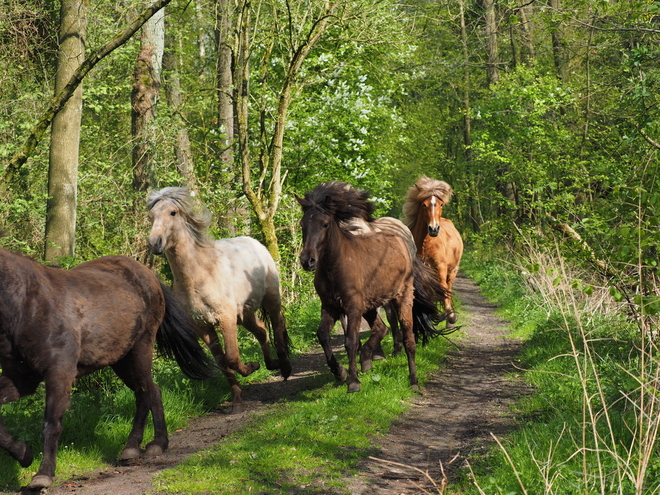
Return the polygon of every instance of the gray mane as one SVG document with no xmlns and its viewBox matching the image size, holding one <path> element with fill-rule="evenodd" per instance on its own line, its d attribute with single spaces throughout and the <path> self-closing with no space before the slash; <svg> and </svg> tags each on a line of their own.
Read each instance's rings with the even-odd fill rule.
<svg viewBox="0 0 660 495">
<path fill-rule="evenodd" d="M 159 201 L 167 199 L 175 203 L 185 220 L 187 229 L 197 244 L 204 246 L 208 246 L 213 244 L 214 240 L 208 232 L 212 219 L 212 215 L 206 206 L 199 201 L 194 200 L 187 187 L 166 187 L 159 190 L 150 191 L 147 197 L 147 207 L 150 211 Z"/>
</svg>

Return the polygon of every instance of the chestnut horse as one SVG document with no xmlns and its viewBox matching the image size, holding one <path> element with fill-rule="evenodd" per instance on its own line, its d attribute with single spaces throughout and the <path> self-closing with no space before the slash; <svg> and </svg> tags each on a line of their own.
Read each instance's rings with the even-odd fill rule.
<svg viewBox="0 0 660 495">
<path fill-rule="evenodd" d="M 57 448 L 62 428 L 62 421 L 69 404 L 72 386 L 77 379 L 109 365 L 135 395 L 136 409 L 132 428 L 120 460 L 138 458 L 147 416 L 151 411 L 154 427 L 154 439 L 144 449 L 147 456 L 160 455 L 168 446 L 168 438 L 160 390 L 151 376 L 154 341 L 165 356 L 174 357 L 186 375 L 194 379 L 213 378 L 215 366 L 198 343 L 194 330 L 194 323 L 171 293 L 146 266 L 127 257 L 109 256 L 86 262 L 68 270 L 45 266 L 25 257 L 0 249 L 0 368 L 0 406 L 34 393 L 41 382 L 45 381 L 46 398 L 45 402 L 43 460 L 27 488 L 34 490 L 50 487 L 55 473 Z M 33 451 L 25 442 L 14 440 L 0 417 L 0 445 L 24 468 L 33 462 Z"/>
<path fill-rule="evenodd" d="M 433 326 L 441 320 L 434 302 L 434 291 L 441 291 L 435 272 L 411 254 L 403 237 L 390 231 L 367 229 L 358 236 L 349 229 L 355 218 L 371 224 L 374 207 L 368 199 L 368 193 L 336 180 L 321 184 L 302 198 L 296 197 L 304 212 L 301 221 L 303 236 L 303 249 L 300 256 L 301 265 L 307 271 L 315 271 L 314 284 L 322 304 L 321 320 L 317 332 L 318 339 L 324 350 L 327 363 L 338 382 L 347 380 L 348 392 L 360 391 L 360 382 L 357 376 L 357 351 L 361 348 L 361 366 L 363 373 L 370 369 L 373 352 L 387 330 L 377 313 L 378 308 L 388 303 L 392 304 L 401 325 L 408 362 L 410 384 L 414 389 L 418 388 L 415 359 L 417 335 L 423 341 L 438 333 Z M 348 373 L 333 355 L 329 335 L 337 320 L 346 316 L 345 345 L 349 362 Z M 371 337 L 360 347 L 359 330 L 362 317 L 368 322 L 371 328 Z"/>
<path fill-rule="evenodd" d="M 418 256 L 436 270 L 440 278 L 440 282 L 447 295 L 442 299 L 448 328 L 457 321 L 457 316 L 454 310 L 451 297 L 453 284 L 458 272 L 460 260 L 463 252 L 463 242 L 460 234 L 451 221 L 442 217 L 442 208 L 450 201 L 453 191 L 446 182 L 421 176 L 414 185 L 408 189 L 403 210 L 406 225 L 410 228 L 416 244 Z"/>
<path fill-rule="evenodd" d="M 266 248 L 256 240 L 248 237 L 240 237 L 215 240 L 207 232 L 212 218 L 210 212 L 201 204 L 196 207 L 187 188 L 167 187 L 149 193 L 147 201 L 152 227 L 148 240 L 151 251 L 156 254 L 165 254 L 173 275 L 173 288 L 186 304 L 188 311 L 198 320 L 198 336 L 206 343 L 229 383 L 232 390 L 232 414 L 244 410 L 241 390 L 234 372 L 246 377 L 261 367 L 258 362 L 243 363 L 240 358 L 237 335 L 237 325 L 242 325 L 255 336 L 260 344 L 266 365 L 269 370 L 279 369 L 286 380 L 292 372 L 289 357 L 289 341 L 282 312 L 278 270 L 272 257 Z M 272 323 L 277 359 L 272 357 L 268 330 L 255 313 L 262 308 L 266 321 Z M 216 325 L 222 334 L 224 350 L 215 329 Z"/>
</svg>

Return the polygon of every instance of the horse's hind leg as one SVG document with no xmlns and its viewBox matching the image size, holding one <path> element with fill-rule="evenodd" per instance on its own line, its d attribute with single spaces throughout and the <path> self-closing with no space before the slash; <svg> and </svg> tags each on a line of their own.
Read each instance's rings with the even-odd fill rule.
<svg viewBox="0 0 660 495">
<path fill-rule="evenodd" d="M 123 461 L 134 459 L 140 456 L 140 448 L 148 415 L 151 410 L 154 427 L 154 439 L 145 448 L 145 455 L 150 456 L 156 456 L 162 454 L 168 447 L 168 438 L 161 392 L 158 386 L 152 380 L 152 353 L 153 345 L 146 346 L 146 350 L 141 351 L 135 348 L 124 358 L 112 366 L 119 378 L 134 392 L 136 407 L 132 428 L 127 441 L 119 459 Z"/>
<path fill-rule="evenodd" d="M 0 405 L 15 401 L 24 396 L 33 394 L 41 380 L 39 377 L 21 376 L 20 380 L 15 380 L 5 375 L 0 375 Z M 32 449 L 25 442 L 21 441 L 16 442 L 9 431 L 4 424 L 2 416 L 0 414 L 0 447 L 7 451 L 22 467 L 27 467 L 32 464 L 33 458 Z"/>
<path fill-rule="evenodd" d="M 262 306 L 270 319 L 273 330 L 273 339 L 278 358 L 278 367 L 282 375 L 285 380 L 291 375 L 291 365 L 289 357 L 289 351 L 290 343 L 286 327 L 285 319 L 281 309 L 281 300 L 278 289 L 277 291 L 274 290 L 263 299 Z"/>
<path fill-rule="evenodd" d="M 272 357 L 269 336 L 264 324 L 253 312 L 245 312 L 241 324 L 250 331 L 256 338 L 260 345 L 266 366 L 268 370 L 278 370 L 280 365 L 278 360 Z"/>
<path fill-rule="evenodd" d="M 449 272 L 447 282 L 447 288 L 449 292 L 448 301 L 449 301 L 450 309 L 449 313 L 447 315 L 447 328 L 453 328 L 458 318 L 458 317 L 453 306 L 452 293 L 453 288 L 453 284 L 457 276 L 459 268 L 457 266 Z"/>
<path fill-rule="evenodd" d="M 377 350 L 379 350 L 380 354 L 384 355 L 381 346 L 381 342 L 387 332 L 387 328 L 375 309 L 365 314 L 365 318 L 371 329 L 371 333 L 369 338 L 362 347 L 360 352 L 361 370 L 363 373 L 369 371 L 372 366 L 372 359 L 376 359 L 375 355 Z"/>
<path fill-rule="evenodd" d="M 388 323 L 389 323 L 392 335 L 393 343 L 393 355 L 398 356 L 401 352 L 403 348 L 402 332 L 399 327 L 399 317 L 392 303 L 390 302 L 384 306 L 384 309 Z"/>
<path fill-rule="evenodd" d="M 413 316 L 412 311 L 413 303 L 412 296 L 408 299 L 403 299 L 394 303 L 394 308 L 399 316 L 399 320 L 402 332 L 403 346 L 406 352 L 408 362 L 409 374 L 409 381 L 413 390 L 418 390 L 418 379 L 416 371 L 416 365 L 415 361 L 416 351 L 416 343 L 413 328 Z"/>
</svg>

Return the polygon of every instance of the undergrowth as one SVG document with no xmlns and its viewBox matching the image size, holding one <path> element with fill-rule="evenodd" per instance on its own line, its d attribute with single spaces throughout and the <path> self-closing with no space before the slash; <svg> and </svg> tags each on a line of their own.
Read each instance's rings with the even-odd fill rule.
<svg viewBox="0 0 660 495">
<path fill-rule="evenodd" d="M 519 358 L 524 377 L 533 387 L 534 393 L 515 404 L 514 412 L 518 422 L 514 432 L 497 440 L 497 444 L 483 459 L 472 459 L 454 489 L 458 493 L 501 494 L 651 494 L 660 492 L 660 460 L 658 456 L 658 351 L 654 341 L 645 337 L 638 324 L 630 319 L 625 306 L 613 298 L 606 283 L 570 265 L 560 257 L 546 255 L 536 249 L 530 249 L 525 256 L 512 261 L 508 255 L 486 260 L 469 255 L 462 268 L 478 282 L 489 298 L 501 306 L 501 313 L 512 322 L 513 334 L 526 339 Z"/>
</svg>

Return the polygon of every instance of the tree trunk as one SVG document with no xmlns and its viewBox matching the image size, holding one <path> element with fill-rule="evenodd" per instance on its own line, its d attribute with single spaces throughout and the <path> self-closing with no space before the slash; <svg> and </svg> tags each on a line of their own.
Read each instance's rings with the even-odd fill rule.
<svg viewBox="0 0 660 495">
<path fill-rule="evenodd" d="M 485 22 L 485 37 L 487 61 L 487 78 L 489 84 L 496 84 L 499 80 L 499 57 L 497 39 L 497 25 L 494 0 L 484 0 Z"/>
<path fill-rule="evenodd" d="M 152 132 L 151 125 L 154 119 L 159 92 L 164 46 L 164 11 L 160 10 L 142 27 L 141 48 L 137 59 L 133 76 L 133 88 L 131 97 L 132 111 L 132 134 L 134 142 L 132 153 L 133 175 L 133 185 L 136 191 L 146 191 L 149 187 L 158 185 L 153 168 L 153 150 L 157 148 Z"/>
<path fill-rule="evenodd" d="M 163 66 L 166 97 L 168 105 L 171 109 L 173 115 L 172 117 L 176 135 L 175 140 L 175 148 L 176 164 L 178 172 L 184 177 L 186 185 L 193 190 L 197 189 L 197 183 L 195 174 L 190 141 L 188 131 L 184 121 L 180 113 L 180 107 L 182 102 L 180 82 L 178 69 L 177 42 L 176 38 L 167 34 L 169 32 L 174 32 L 174 30 L 167 29 L 165 35 L 166 47 L 163 57 Z"/>
<path fill-rule="evenodd" d="M 561 20 L 558 20 L 551 31 L 553 54 L 556 69 L 558 77 L 565 83 L 568 83 L 569 79 L 568 57 L 568 53 L 566 41 Z M 549 0 L 549 4 L 553 12 L 554 16 L 559 17 L 561 6 L 561 0 Z"/>
<path fill-rule="evenodd" d="M 472 171 L 471 124 L 470 75 L 470 71 L 468 41 L 467 30 L 465 20 L 465 11 L 464 0 L 459 0 L 460 12 L 460 22 L 463 62 L 463 83 L 464 87 L 463 102 L 464 121 L 463 134 L 463 141 L 464 151 L 469 188 L 468 192 L 469 198 L 471 223 L 473 232 L 478 232 L 480 228 L 478 218 L 479 207 L 478 206 L 478 198 L 476 194 L 476 174 Z"/>
<path fill-rule="evenodd" d="M 279 263 L 280 257 L 275 225 L 275 217 L 281 196 L 283 179 L 282 172 L 282 153 L 283 139 L 287 121 L 288 112 L 293 96 L 293 92 L 301 67 L 307 56 L 327 29 L 337 4 L 326 3 L 323 10 L 311 24 L 311 28 L 299 41 L 298 46 L 291 46 L 291 57 L 288 62 L 286 76 L 279 93 L 278 106 L 275 115 L 275 123 L 267 150 L 262 150 L 259 162 L 261 167 L 257 184 L 253 188 L 252 165 L 248 145 L 248 103 L 249 93 L 248 89 L 249 68 L 247 60 L 250 48 L 249 32 L 250 28 L 250 8 L 248 3 L 242 10 L 238 24 L 239 28 L 239 41 L 237 53 L 235 80 L 235 101 L 237 114 L 239 153 L 243 178 L 243 191 L 255 211 L 266 245 L 276 262 Z M 261 62 L 267 65 L 271 61 L 267 59 Z"/>
<path fill-rule="evenodd" d="M 221 146 L 220 159 L 222 163 L 229 167 L 233 164 L 234 138 L 234 124 L 233 79 L 232 71 L 233 53 L 230 41 L 231 12 L 229 0 L 216 0 L 216 31 L 217 53 L 217 81 L 218 103 L 218 124 L 221 135 Z"/>
<path fill-rule="evenodd" d="M 75 241 L 78 161 L 82 105 L 82 85 L 78 85 L 76 89 L 52 122 L 49 164 L 47 214 L 46 219 L 44 259 L 52 264 L 62 257 L 75 255 Z M 74 73 L 84 61 L 85 55 L 87 0 L 62 0 L 60 12 L 60 26 L 59 37 L 61 41 L 58 52 L 58 65 L 55 83 L 55 96 L 61 93 Z"/>
</svg>

